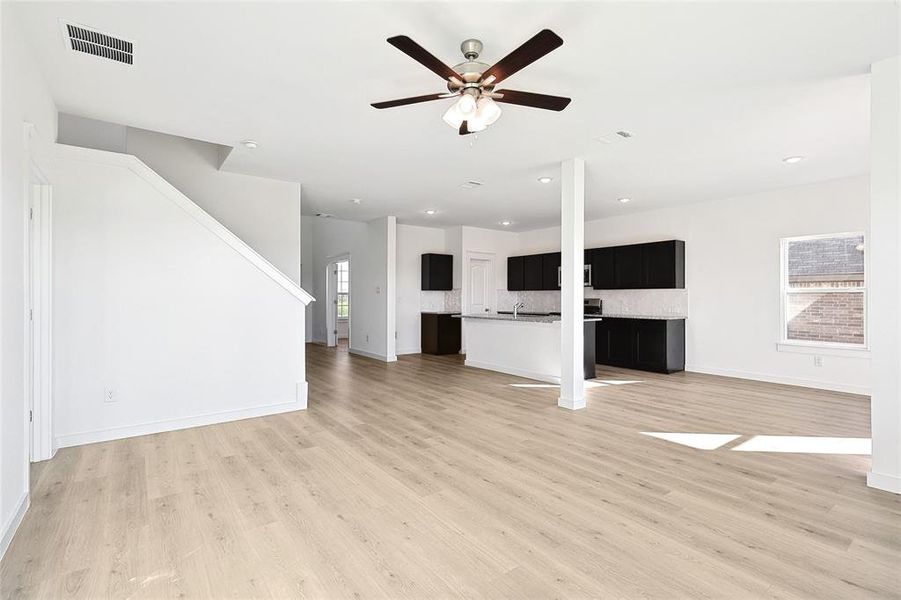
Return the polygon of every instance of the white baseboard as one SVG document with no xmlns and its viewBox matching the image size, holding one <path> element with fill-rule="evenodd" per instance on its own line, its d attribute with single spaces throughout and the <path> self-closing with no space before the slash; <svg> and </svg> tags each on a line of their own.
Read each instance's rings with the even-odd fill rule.
<svg viewBox="0 0 901 600">
<path fill-rule="evenodd" d="M 744 379 L 780 384 L 797 386 L 863 395 L 870 395 L 870 387 L 848 384 L 843 384 L 825 381 L 783 376 L 763 373 L 694 365 L 687 365 L 685 371 Z"/>
<path fill-rule="evenodd" d="M 510 367 L 503 365 L 468 359 L 464 361 L 464 366 L 479 368 L 508 374 L 550 383 L 560 384 L 560 377 L 547 373 L 543 373 Z"/>
<path fill-rule="evenodd" d="M 558 399 L 558 405 L 559 407 L 571 410 L 577 410 L 586 408 L 587 404 L 586 400 L 583 395 L 583 397 L 577 400 L 570 398 L 565 398 L 561 395 Z"/>
<path fill-rule="evenodd" d="M 422 354 L 420 346 L 415 348 L 399 349 L 395 352 L 397 356 L 403 355 L 418 354 Z"/>
<path fill-rule="evenodd" d="M 897 494 L 901 494 L 901 477 L 882 473 L 878 473 L 870 470 L 867 474 L 867 484 L 869 487 Z"/>
<path fill-rule="evenodd" d="M 23 492 L 16 505 L 16 507 L 11 516 L 3 526 L 2 533 L 2 537 L 0 537 L 0 559 L 2 559 L 25 515 L 30 504 L 30 498 L 27 490 Z"/>
<path fill-rule="evenodd" d="M 303 396 L 303 403 L 298 400 L 240 409 L 210 413 L 189 417 L 163 420 L 139 424 L 60 435 L 56 437 L 56 447 L 61 448 L 133 437 L 209 425 L 306 409 L 307 386 L 305 381 L 302 386 L 298 383 L 297 396 Z"/>
<path fill-rule="evenodd" d="M 397 355 L 388 356 L 355 348 L 349 348 L 350 353 L 388 363 L 397 361 Z"/>
</svg>

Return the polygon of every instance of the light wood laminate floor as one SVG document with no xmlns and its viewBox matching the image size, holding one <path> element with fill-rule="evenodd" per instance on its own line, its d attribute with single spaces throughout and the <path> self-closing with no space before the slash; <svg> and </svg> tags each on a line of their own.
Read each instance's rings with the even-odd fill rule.
<svg viewBox="0 0 901 600">
<path fill-rule="evenodd" d="M 376 598 L 846 598 L 899 597 L 901 587 L 901 499 L 865 487 L 866 456 L 739 452 L 730 449 L 751 435 L 868 437 L 870 408 L 865 397 L 685 373 L 663 376 L 603 368 L 598 378 L 621 383 L 590 389 L 587 410 L 574 412 L 556 408 L 556 388 L 511 386 L 535 382 L 464 367 L 460 357 L 409 356 L 389 365 L 319 346 L 308 346 L 309 411 L 287 414 L 62 450 L 52 460 L 34 467 L 32 505 L 0 568 L 2 597 L 103 598 Z M 701 450 L 642 435 L 642 431 L 740 434 L 745 437 L 716 450 Z"/>
</svg>

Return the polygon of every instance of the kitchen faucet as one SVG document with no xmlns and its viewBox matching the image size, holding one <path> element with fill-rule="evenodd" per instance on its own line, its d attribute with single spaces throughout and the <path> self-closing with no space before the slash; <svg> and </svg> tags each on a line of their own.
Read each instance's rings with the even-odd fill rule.
<svg viewBox="0 0 901 600">
<path fill-rule="evenodd" d="M 518 315 L 518 309 L 522 308 L 526 307 L 525 306 L 524 302 L 518 302 L 513 305 L 513 318 L 516 319 Z"/>
</svg>

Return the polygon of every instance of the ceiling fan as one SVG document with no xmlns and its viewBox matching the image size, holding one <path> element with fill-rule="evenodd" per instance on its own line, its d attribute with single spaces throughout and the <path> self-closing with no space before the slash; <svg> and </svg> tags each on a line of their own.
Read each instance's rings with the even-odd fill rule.
<svg viewBox="0 0 901 600">
<path fill-rule="evenodd" d="M 492 66 L 477 61 L 484 45 L 479 40 L 469 39 L 461 43 L 461 51 L 467 60 L 450 68 L 407 36 L 390 37 L 386 41 L 447 81 L 448 92 L 424 95 L 371 104 L 374 108 L 382 109 L 448 98 L 459 98 L 443 115 L 443 120 L 462 135 L 478 132 L 493 124 L 501 116 L 501 109 L 496 102 L 514 104 L 556 111 L 561 111 L 571 102 L 570 98 L 507 89 L 495 90 L 496 86 L 508 77 L 541 58 L 562 45 L 564 41 L 550 29 L 544 29 Z"/>
</svg>

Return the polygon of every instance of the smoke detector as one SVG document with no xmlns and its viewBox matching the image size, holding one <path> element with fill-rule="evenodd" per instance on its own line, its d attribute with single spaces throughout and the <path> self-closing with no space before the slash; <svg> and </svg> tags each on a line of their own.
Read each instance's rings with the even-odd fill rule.
<svg viewBox="0 0 901 600">
<path fill-rule="evenodd" d="M 91 55 L 130 65 L 134 63 L 134 46 L 133 42 L 86 26 L 60 21 L 66 47 L 72 51 Z"/>
</svg>

